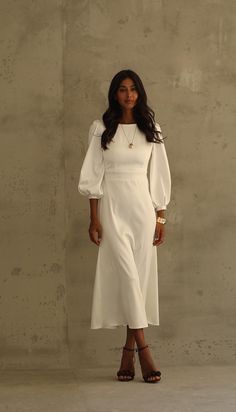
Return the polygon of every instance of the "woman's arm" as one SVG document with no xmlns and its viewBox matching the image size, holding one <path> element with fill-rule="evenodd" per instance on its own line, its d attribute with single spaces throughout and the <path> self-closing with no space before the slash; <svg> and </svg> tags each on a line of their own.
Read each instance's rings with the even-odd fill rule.
<svg viewBox="0 0 236 412">
<path fill-rule="evenodd" d="M 90 220 L 95 222 L 96 221 L 98 220 L 98 199 L 96 198 L 91 198 L 89 199 L 90 207 Z"/>
<path fill-rule="evenodd" d="M 99 245 L 102 237 L 102 228 L 101 224 L 99 220 L 98 213 L 98 199 L 96 198 L 91 198 L 89 199 L 90 205 L 90 219 L 89 234 L 91 241 L 97 245 Z"/>
<path fill-rule="evenodd" d="M 163 223 L 156 222 L 156 227 L 153 241 L 153 245 L 156 246 L 157 246 L 164 242 L 165 228 Z M 165 218 L 165 209 L 161 209 L 163 210 L 156 210 L 156 218 L 159 217 Z"/>
</svg>

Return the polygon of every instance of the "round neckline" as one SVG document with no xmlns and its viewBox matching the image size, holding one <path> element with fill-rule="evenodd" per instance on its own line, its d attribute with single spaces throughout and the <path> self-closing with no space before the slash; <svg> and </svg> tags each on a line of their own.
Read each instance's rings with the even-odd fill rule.
<svg viewBox="0 0 236 412">
<path fill-rule="evenodd" d="M 118 123 L 121 125 L 136 125 L 138 123 Z"/>
</svg>

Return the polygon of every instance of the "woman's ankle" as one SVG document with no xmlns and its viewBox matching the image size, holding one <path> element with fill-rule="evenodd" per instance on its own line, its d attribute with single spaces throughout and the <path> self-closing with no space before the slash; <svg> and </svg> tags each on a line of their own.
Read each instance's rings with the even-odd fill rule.
<svg viewBox="0 0 236 412">
<path fill-rule="evenodd" d="M 146 348 L 149 348 L 149 345 L 145 343 L 141 345 L 137 345 L 137 350 L 140 352 L 144 351 Z"/>
</svg>

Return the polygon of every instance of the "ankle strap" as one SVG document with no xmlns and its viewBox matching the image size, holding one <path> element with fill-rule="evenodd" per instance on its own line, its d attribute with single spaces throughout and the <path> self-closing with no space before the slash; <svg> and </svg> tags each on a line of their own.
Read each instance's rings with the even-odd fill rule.
<svg viewBox="0 0 236 412">
<path fill-rule="evenodd" d="M 123 345 L 123 349 L 127 350 L 128 351 L 135 351 L 135 347 L 134 349 L 128 348 L 124 346 Z"/>
<path fill-rule="evenodd" d="M 138 346 L 137 351 L 140 351 L 148 347 L 148 345 L 147 345 L 143 347 L 139 347 Z"/>
<path fill-rule="evenodd" d="M 133 348 L 135 349 L 131 348 L 128 348 L 124 346 L 123 345 L 123 349 L 127 350 L 128 351 L 136 351 L 137 352 L 142 350 L 148 347 L 148 345 L 147 345 L 143 347 Z"/>
</svg>

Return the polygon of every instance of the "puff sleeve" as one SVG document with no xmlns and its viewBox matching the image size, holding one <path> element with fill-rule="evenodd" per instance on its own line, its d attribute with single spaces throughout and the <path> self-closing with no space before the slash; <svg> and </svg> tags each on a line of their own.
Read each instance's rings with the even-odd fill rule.
<svg viewBox="0 0 236 412">
<path fill-rule="evenodd" d="M 78 189 L 81 194 L 89 198 L 94 198 L 98 199 L 103 196 L 103 192 L 102 183 L 104 175 L 104 166 L 103 151 L 101 147 L 101 140 L 100 138 L 102 133 L 99 120 L 94 120 L 89 129 L 88 138 L 88 148 L 81 168 L 78 186 Z"/>
<path fill-rule="evenodd" d="M 171 192 L 171 178 L 168 160 L 164 143 L 153 143 L 153 146 L 150 160 L 149 177 L 149 185 L 150 193 L 154 208 L 158 210 L 166 209 L 168 204 L 170 200 Z M 160 124 L 156 123 L 156 129 L 161 132 Z M 162 139 L 162 135 L 158 134 Z"/>
</svg>

